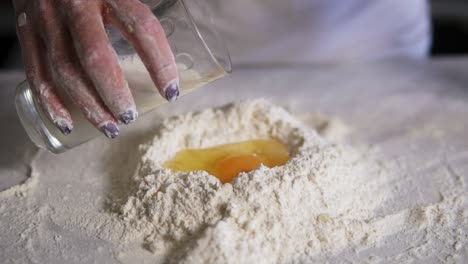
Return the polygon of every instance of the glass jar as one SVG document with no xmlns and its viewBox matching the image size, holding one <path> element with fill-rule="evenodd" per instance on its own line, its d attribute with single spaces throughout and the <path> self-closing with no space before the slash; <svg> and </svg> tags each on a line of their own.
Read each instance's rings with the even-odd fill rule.
<svg viewBox="0 0 468 264">
<path fill-rule="evenodd" d="M 183 95 L 208 83 L 225 76 L 231 72 L 231 61 L 225 44 L 215 29 L 213 21 L 207 14 L 201 2 L 194 0 L 167 0 L 151 4 L 156 1 L 142 1 L 147 3 L 159 20 L 164 29 L 176 61 L 178 68 L 180 83 L 180 94 Z M 32 141 L 39 147 L 58 154 L 81 144 L 101 135 L 99 131 L 88 122 L 74 103 L 68 98 L 62 98 L 71 114 L 74 122 L 74 128 L 71 134 L 64 136 L 47 117 L 39 105 L 26 80 L 17 86 L 15 101 L 17 112 L 23 126 Z M 106 28 L 109 38 L 118 56 L 120 65 L 128 82 L 139 113 L 141 115 L 167 102 L 158 92 L 145 67 L 136 52 L 114 28 Z"/>
</svg>

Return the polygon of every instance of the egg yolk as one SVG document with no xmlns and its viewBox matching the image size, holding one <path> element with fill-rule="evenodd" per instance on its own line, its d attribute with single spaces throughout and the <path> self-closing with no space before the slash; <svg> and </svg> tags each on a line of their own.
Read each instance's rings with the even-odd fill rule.
<svg viewBox="0 0 468 264">
<path fill-rule="evenodd" d="M 289 152 L 287 146 L 275 139 L 267 139 L 265 140 L 252 140 L 241 142 L 228 144 L 202 149 L 189 149 L 178 152 L 173 159 L 163 164 L 164 168 L 170 169 L 175 172 L 186 172 L 203 170 L 220 179 L 221 183 L 227 183 L 234 179 L 239 173 L 252 171 L 261 164 L 270 168 L 283 165 L 289 160 Z"/>
</svg>

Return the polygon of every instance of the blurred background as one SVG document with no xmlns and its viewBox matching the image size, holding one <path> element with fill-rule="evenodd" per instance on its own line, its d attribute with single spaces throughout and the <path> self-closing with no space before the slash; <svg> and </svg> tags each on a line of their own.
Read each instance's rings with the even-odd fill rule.
<svg viewBox="0 0 468 264">
<path fill-rule="evenodd" d="M 431 0 L 431 7 L 433 31 L 433 43 L 431 53 L 432 56 L 468 54 L 468 0 Z M 15 21 L 13 9 L 10 0 L 0 1 L 0 70 L 9 70 L 22 69 L 20 50 L 16 37 L 14 25 Z"/>
</svg>

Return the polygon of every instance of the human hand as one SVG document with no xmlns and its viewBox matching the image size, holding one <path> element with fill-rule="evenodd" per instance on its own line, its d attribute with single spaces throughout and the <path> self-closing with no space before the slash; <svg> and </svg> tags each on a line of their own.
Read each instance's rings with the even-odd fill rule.
<svg viewBox="0 0 468 264">
<path fill-rule="evenodd" d="M 179 82 L 176 64 L 162 27 L 149 8 L 138 0 L 13 0 L 17 19 L 17 33 L 22 47 L 26 76 L 39 104 L 53 122 L 65 135 L 71 133 L 73 126 L 73 120 L 60 95 L 62 91 L 66 92 L 90 122 L 111 139 L 119 134 L 117 119 L 127 124 L 136 120 L 138 113 L 130 89 L 118 64 L 117 57 L 107 37 L 104 25 L 109 24 L 119 29 L 122 34 L 135 48 L 162 96 L 171 101 L 175 100 L 179 94 Z"/>
</svg>

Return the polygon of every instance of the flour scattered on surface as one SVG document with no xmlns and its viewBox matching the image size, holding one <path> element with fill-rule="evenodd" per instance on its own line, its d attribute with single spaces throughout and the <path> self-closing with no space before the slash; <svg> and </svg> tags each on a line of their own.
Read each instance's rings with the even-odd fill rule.
<svg viewBox="0 0 468 264">
<path fill-rule="evenodd" d="M 328 140 L 332 142 L 342 142 L 351 131 L 350 127 L 348 126 L 339 119 L 335 117 L 331 117 L 319 112 L 310 113 L 304 114 L 299 117 L 300 120 L 314 129 L 323 137 Z"/>
<path fill-rule="evenodd" d="M 360 145 L 360 151 L 344 146 L 344 142 L 375 128 L 371 126 L 347 128 L 339 119 L 314 113 L 299 116 L 302 123 L 282 109 L 262 100 L 240 103 L 169 118 L 160 128 L 140 126 L 140 132 L 109 144 L 105 138 L 58 156 L 40 152 L 30 164 L 33 173 L 29 181 L 0 193 L 0 229 L 5 239 L 0 239 L 0 258 L 18 263 L 57 261 L 67 263 L 166 263 L 171 262 L 200 263 L 290 262 L 301 263 L 357 263 L 465 263 L 468 256 L 468 214 L 466 177 L 468 152 L 462 149 L 454 152 L 455 143 L 447 138 L 447 149 L 440 149 L 430 132 L 428 137 L 421 131 L 417 137 L 393 136 L 368 149 Z M 203 172 L 175 174 L 161 168 L 161 163 L 172 158 L 177 151 L 189 147 L 204 147 L 260 137 L 277 137 L 289 146 L 292 158 L 286 166 L 270 169 L 263 167 L 240 176 L 230 184 L 221 185 L 217 179 Z M 141 147 L 141 157 L 135 148 L 149 129 L 156 132 L 154 139 Z M 139 158 L 141 163 L 135 177 L 130 178 Z M 400 148 L 410 145 L 428 147 L 414 150 Z M 120 211 L 109 210 L 109 204 Z"/>
<path fill-rule="evenodd" d="M 6 189 L 0 191 L 0 198 L 7 198 L 13 196 L 20 197 L 24 197 L 28 195 L 33 189 L 37 185 L 39 176 L 37 172 L 34 169 L 33 162 L 34 164 L 35 157 L 37 157 L 37 153 L 32 155 L 31 164 L 24 166 L 24 172 L 25 179 L 21 182 Z"/>
<path fill-rule="evenodd" d="M 167 120 L 151 142 L 140 147 L 143 153 L 135 180 L 138 187 L 121 210 L 126 220 L 143 233 L 148 247 L 155 253 L 181 262 L 220 263 L 266 263 L 292 261 L 306 257 L 335 254 L 345 247 L 364 247 L 377 243 L 378 233 L 370 219 L 376 209 L 388 196 L 381 172 L 356 151 L 329 142 L 281 108 L 262 100 L 254 100 L 183 115 Z M 277 138 L 289 146 L 291 157 L 287 164 L 281 167 L 269 168 L 262 166 L 251 172 L 240 174 L 233 182 L 223 185 L 214 177 L 205 172 L 175 173 L 161 167 L 164 162 L 172 158 L 176 152 L 188 148 L 200 148 L 258 138 Z"/>
<path fill-rule="evenodd" d="M 19 184 L 11 187 L 7 189 L 0 192 L 0 198 L 2 197 L 6 197 L 14 195 L 15 196 L 22 197 L 26 196 L 31 189 L 37 184 L 38 180 L 38 175 L 34 173 L 35 172 L 31 170 L 31 171 L 28 178 Z"/>
</svg>

